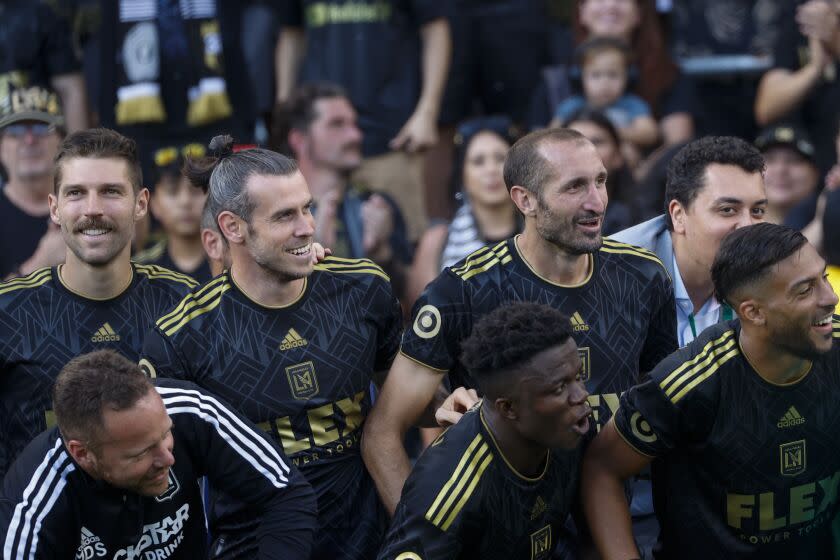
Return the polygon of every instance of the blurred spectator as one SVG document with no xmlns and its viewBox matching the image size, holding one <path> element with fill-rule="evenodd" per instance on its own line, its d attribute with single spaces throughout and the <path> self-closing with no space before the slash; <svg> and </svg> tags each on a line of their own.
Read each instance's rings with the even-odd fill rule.
<svg viewBox="0 0 840 560">
<path fill-rule="evenodd" d="M 85 84 L 80 61 L 75 54 L 67 21 L 58 14 L 49 2 L 28 0 L 11 0 L 0 3 L 0 45 L 3 55 L 0 70 L 0 96 L 5 96 L 11 86 L 18 88 L 32 86 L 48 87 L 56 91 L 61 101 L 66 117 L 66 129 L 71 133 L 88 127 L 88 108 Z"/>
<path fill-rule="evenodd" d="M 805 128 L 815 142 L 817 166 L 823 174 L 834 164 L 833 141 L 837 133 L 840 114 L 840 79 L 837 62 L 840 57 L 840 0 L 806 0 L 787 6 L 783 23 L 774 52 L 775 67 L 766 73 L 760 82 L 755 103 L 755 114 L 757 122 L 762 126 L 781 120 L 795 120 Z"/>
<path fill-rule="evenodd" d="M 608 117 L 603 113 L 585 108 L 570 116 L 564 125 L 581 133 L 594 144 L 608 172 L 607 184 L 608 202 L 602 228 L 603 235 L 610 235 L 633 225 L 639 220 L 635 209 L 636 197 L 635 187 L 632 175 L 624 162 L 619 134 Z"/>
<path fill-rule="evenodd" d="M 796 229 L 802 229 L 813 219 L 821 176 L 815 162 L 815 148 L 806 133 L 800 128 L 789 125 L 778 125 L 764 130 L 755 141 L 755 145 L 762 153 L 766 163 L 765 182 L 768 202 L 766 216 L 767 221 L 787 225 Z"/>
<path fill-rule="evenodd" d="M 639 74 L 635 92 L 649 104 L 660 119 L 660 131 L 663 142 L 667 144 L 682 142 L 691 138 L 694 132 L 693 121 L 691 113 L 696 105 L 690 81 L 681 74 L 668 52 L 663 32 L 652 0 L 578 0 L 578 9 L 575 13 L 575 40 L 578 44 L 590 36 L 602 36 L 619 38 L 630 44 L 639 64 Z"/>
<path fill-rule="evenodd" d="M 455 0 L 450 19 L 452 34 L 452 59 L 441 109 L 439 141 L 430 152 L 426 167 L 427 203 L 430 218 L 451 219 L 452 194 L 449 190 L 452 180 L 453 159 L 455 148 L 453 141 L 458 123 L 479 114 L 509 116 L 519 129 L 526 125 L 530 100 L 541 79 L 541 68 L 548 63 L 546 4 L 545 0 Z M 528 39 L 512 41 L 512 36 Z"/>
<path fill-rule="evenodd" d="M 332 250 L 334 256 L 349 258 L 370 258 L 385 269 L 398 288 L 411 257 L 404 220 L 398 207 L 388 195 L 360 189 L 350 180 L 351 173 L 361 165 L 363 136 L 357 124 L 357 114 L 342 88 L 333 84 L 314 83 L 301 85 L 275 111 L 272 147 L 297 159 L 315 203 L 316 240 Z"/>
<path fill-rule="evenodd" d="M 511 200 L 503 178 L 503 166 L 511 141 L 511 121 L 505 117 L 487 117 L 470 120 L 459 126 L 456 136 L 457 158 L 456 169 L 462 203 L 451 223 L 431 226 L 420 240 L 408 280 L 406 302 L 410 306 L 430 281 L 437 277 L 445 267 L 453 265 L 481 247 L 502 241 L 521 231 L 523 224 L 522 218 Z"/>
<path fill-rule="evenodd" d="M 706 57 L 732 55 L 749 55 L 769 58 L 776 43 L 781 24 L 780 17 L 785 10 L 781 0 L 707 0 L 700 2 L 689 0 L 674 0 L 672 15 L 672 53 L 680 58 Z M 753 104 L 760 75 L 747 71 L 737 72 L 724 70 L 718 74 L 692 77 L 697 93 L 697 105 L 695 111 L 695 121 L 698 135 L 733 135 L 745 138 L 754 138 L 758 132 L 753 113 Z"/>
<path fill-rule="evenodd" d="M 201 239 L 210 267 L 212 277 L 215 277 L 225 270 L 230 268 L 231 262 L 227 243 L 220 231 L 215 217 L 206 203 L 202 212 L 201 227 Z"/>
<path fill-rule="evenodd" d="M 57 264 L 64 261 L 65 246 L 59 227 L 50 221 L 48 197 L 53 191 L 53 162 L 64 135 L 64 121 L 56 94 L 40 87 L 20 88 L 8 87 L 0 100 L 0 160 L 6 171 L 7 179 L 0 193 L 0 220 L 7 235 L 0 236 L 0 279 L 27 274 L 39 268 Z"/>
<path fill-rule="evenodd" d="M 287 100 L 297 82 L 331 81 L 346 88 L 349 98 L 359 115 L 359 125 L 364 133 L 363 145 L 364 163 L 354 174 L 354 181 L 377 191 L 389 193 L 395 198 L 408 221 L 410 238 L 415 240 L 426 225 L 426 209 L 424 200 L 423 157 L 418 152 L 435 144 L 441 101 L 448 69 L 451 47 L 446 2 L 425 0 L 362 0 L 349 3 L 339 1 L 289 0 L 280 18 L 281 30 L 278 46 L 277 87 L 278 102 Z"/>
<path fill-rule="evenodd" d="M 824 212 L 822 222 L 823 252 L 827 265 L 828 278 L 836 294 L 840 294 L 840 190 L 834 189 L 827 193 L 825 201 Z"/>
<path fill-rule="evenodd" d="M 586 107 L 603 112 L 610 120 L 619 133 L 622 140 L 640 148 L 652 145 L 657 139 L 657 125 L 651 114 L 649 105 L 639 97 L 627 92 L 631 74 L 636 71 L 631 62 L 631 55 L 625 43 L 620 40 L 604 37 L 595 37 L 581 44 L 577 50 L 577 62 L 579 66 L 582 95 L 573 95 L 559 104 L 555 114 L 555 123 L 566 122 L 572 114 Z"/>
<path fill-rule="evenodd" d="M 206 153 L 202 144 L 191 144 L 180 149 L 176 147 L 159 148 L 154 155 L 155 168 L 149 182 L 152 186 L 149 206 L 150 210 L 163 232 L 163 237 L 151 247 L 135 255 L 134 260 L 140 263 L 158 265 L 190 276 L 200 283 L 204 283 L 213 277 L 208 259 L 202 244 L 201 221 L 207 194 L 199 187 L 192 184 L 181 172 L 186 157 L 201 157 Z"/>
<path fill-rule="evenodd" d="M 222 132 L 230 134 L 240 141 L 249 141 L 256 111 L 242 50 L 241 23 L 244 11 L 242 3 L 232 0 L 102 0 L 94 6 L 96 13 L 87 17 L 101 21 L 96 39 L 100 70 L 98 78 L 98 110 L 101 123 L 137 140 L 145 174 L 151 174 L 154 168 L 153 155 L 159 146 L 180 146 L 201 142 Z"/>
</svg>

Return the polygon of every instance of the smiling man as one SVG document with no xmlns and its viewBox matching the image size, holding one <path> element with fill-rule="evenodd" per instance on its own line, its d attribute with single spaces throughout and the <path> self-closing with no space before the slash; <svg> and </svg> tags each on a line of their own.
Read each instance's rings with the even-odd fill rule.
<svg viewBox="0 0 840 560">
<path fill-rule="evenodd" d="M 199 477 L 253 506 L 258 525 L 259 552 L 247 557 L 257 559 L 308 558 L 315 526 L 315 503 L 312 490 L 275 444 L 259 430 L 209 394 L 188 383 L 161 379 L 154 386 L 135 363 L 112 351 L 103 350 L 76 357 L 65 366 L 56 381 L 52 396 L 58 425 L 35 438 L 11 468 L 0 493 L 0 548 L 3 560 L 45 560 L 111 558 L 118 560 L 149 558 L 173 560 L 207 558 L 207 536 Z"/>
<path fill-rule="evenodd" d="M 568 317 L 548 306 L 530 303 L 514 303 L 502 307 L 481 318 L 463 345 L 462 361 L 476 380 L 485 397 L 481 404 L 464 415 L 460 422 L 441 435 L 421 457 L 407 481 L 387 539 L 379 556 L 379 560 L 436 560 L 470 558 L 507 560 L 525 558 L 540 560 L 551 558 L 577 493 L 580 455 L 579 444 L 590 428 L 588 394 L 579 378 L 582 366 Z"/>
<path fill-rule="evenodd" d="M 252 149 L 231 153 L 231 137 L 216 137 L 211 144 L 219 156 L 192 162 L 187 172 L 193 184 L 209 186 L 208 205 L 230 250 L 231 269 L 188 295 L 180 304 L 159 319 L 146 341 L 143 363 L 150 374 L 190 380 L 219 395 L 249 419 L 271 434 L 315 489 L 318 498 L 319 528 L 312 559 L 369 559 L 375 554 L 385 529 L 385 516 L 359 452 L 360 431 L 370 406 L 370 382 L 387 369 L 397 350 L 402 325 L 399 308 L 386 274 L 370 260 L 328 258 L 320 265 L 312 266 L 314 224 L 311 193 L 294 160 L 265 149 Z M 216 539 L 210 557 L 226 558 L 234 552 L 244 554 L 255 545 L 253 539 L 235 535 L 242 528 L 254 527 L 255 515 L 224 495 L 217 495 L 209 518 Z"/>
<path fill-rule="evenodd" d="M 42 268 L 26 276 L 0 284 L 0 476 L 28 441 L 51 424 L 49 391 L 62 366 L 73 356 L 100 348 L 112 348 L 131 359 L 139 359 L 145 334 L 156 318 L 180 300 L 196 284 L 190 278 L 163 268 L 137 265 L 130 262 L 130 244 L 135 224 L 147 211 L 148 191 L 143 188 L 136 146 L 133 141 L 107 129 L 94 129 L 75 133 L 65 139 L 56 158 L 53 193 L 49 195 L 50 214 L 66 245 L 64 264 L 53 268 Z"/>
<path fill-rule="evenodd" d="M 712 326 L 686 347 L 668 357 L 651 374 L 651 379 L 623 394 L 619 410 L 589 447 L 582 468 L 583 502 L 594 539 L 603 558 L 637 558 L 622 481 L 653 463 L 653 488 L 661 527 L 661 554 L 657 558 L 801 559 L 836 558 L 838 549 L 832 526 L 838 511 L 840 480 L 840 415 L 836 414 L 840 391 L 840 347 L 833 341 L 840 336 L 840 321 L 832 315 L 838 300 L 827 279 L 825 262 L 800 232 L 766 222 L 742 228 L 730 234 L 723 242 L 710 270 L 718 299 L 731 305 L 740 319 Z"/>
</svg>

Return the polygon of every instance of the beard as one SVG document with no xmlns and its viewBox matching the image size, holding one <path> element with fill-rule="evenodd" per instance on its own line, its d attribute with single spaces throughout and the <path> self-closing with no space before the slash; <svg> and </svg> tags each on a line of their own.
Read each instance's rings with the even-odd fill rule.
<svg viewBox="0 0 840 560">
<path fill-rule="evenodd" d="M 577 231 L 575 225 L 578 221 L 595 218 L 603 218 L 603 216 L 591 212 L 578 215 L 571 218 L 567 221 L 562 217 L 553 212 L 548 206 L 543 204 L 542 200 L 538 200 L 539 215 L 536 224 L 536 228 L 541 237 L 572 255 L 582 255 L 598 251 L 602 245 L 602 236 L 599 230 L 597 234 L 590 235 Z"/>
<path fill-rule="evenodd" d="M 805 331 L 795 323 L 787 322 L 773 332 L 772 339 L 773 343 L 787 352 L 800 358 L 813 361 L 824 355 L 827 352 L 818 348 Z"/>
</svg>

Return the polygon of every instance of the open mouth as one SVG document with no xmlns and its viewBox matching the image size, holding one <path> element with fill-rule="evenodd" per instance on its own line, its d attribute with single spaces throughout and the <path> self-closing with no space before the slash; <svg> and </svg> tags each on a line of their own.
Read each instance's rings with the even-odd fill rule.
<svg viewBox="0 0 840 560">
<path fill-rule="evenodd" d="M 592 410 L 589 404 L 585 402 L 585 409 L 579 418 L 572 426 L 572 431 L 577 434 L 582 436 L 588 434 L 590 427 L 589 420 Z"/>
<path fill-rule="evenodd" d="M 602 220 L 600 216 L 593 216 L 595 217 L 584 218 L 576 220 L 576 224 L 582 228 L 591 231 L 600 231 L 601 225 L 601 220 Z"/>
<path fill-rule="evenodd" d="M 309 256 L 311 252 L 311 243 L 307 243 L 309 244 L 293 249 L 288 249 L 286 252 L 299 257 Z"/>
<path fill-rule="evenodd" d="M 831 313 L 812 323 L 811 326 L 820 332 L 832 332 L 832 325 L 833 313 Z"/>
<path fill-rule="evenodd" d="M 79 230 L 79 233 L 87 237 L 100 237 L 105 235 L 113 231 L 109 228 L 97 227 L 92 227 Z"/>
</svg>

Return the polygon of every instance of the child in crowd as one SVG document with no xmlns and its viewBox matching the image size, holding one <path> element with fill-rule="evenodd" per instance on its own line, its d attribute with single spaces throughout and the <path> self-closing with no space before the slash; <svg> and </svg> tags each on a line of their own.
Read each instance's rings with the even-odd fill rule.
<svg viewBox="0 0 840 560">
<path fill-rule="evenodd" d="M 647 103 L 639 97 L 627 92 L 631 62 L 631 54 L 626 45 L 618 39 L 599 37 L 588 40 L 577 49 L 577 59 L 580 69 L 582 95 L 574 95 L 564 100 L 557 106 L 552 126 L 558 126 L 568 120 L 570 116 L 583 108 L 595 109 L 605 113 L 618 130 L 623 142 L 629 143 L 636 149 L 646 148 L 654 144 L 658 140 L 657 126 Z"/>
</svg>

